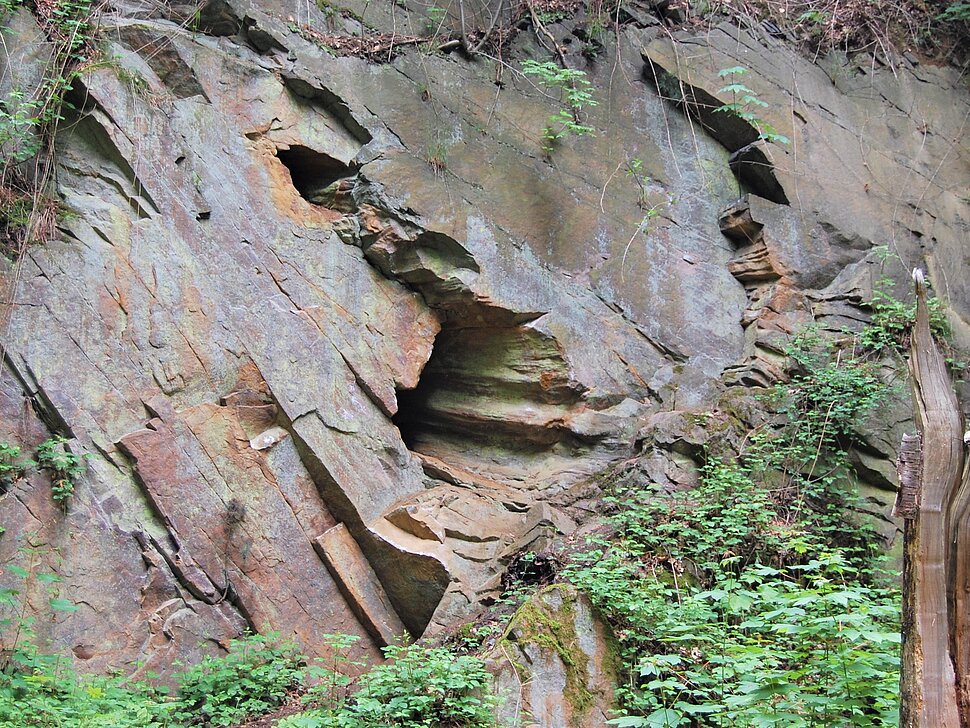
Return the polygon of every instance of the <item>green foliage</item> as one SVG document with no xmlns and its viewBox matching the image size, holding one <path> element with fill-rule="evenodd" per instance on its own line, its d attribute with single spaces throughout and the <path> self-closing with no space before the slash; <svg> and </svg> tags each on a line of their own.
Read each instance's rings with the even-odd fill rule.
<svg viewBox="0 0 970 728">
<path fill-rule="evenodd" d="M 6 160 L 18 163 L 31 158 L 40 151 L 41 140 L 36 132 L 53 120 L 47 117 L 42 100 L 27 98 L 21 89 L 13 89 L 7 93 L 0 108 L 0 148 L 4 148 Z"/>
<path fill-rule="evenodd" d="M 10 640 L 4 643 L 4 660 L 0 665 L 0 725 L 49 727 L 75 725 L 93 728 L 171 728 L 190 725 L 233 726 L 251 717 L 267 713 L 302 691 L 308 710 L 277 722 L 283 728 L 373 728 L 377 726 L 398 726 L 402 728 L 485 728 L 494 726 L 495 698 L 488 693 L 492 681 L 481 660 L 470 656 L 457 656 L 447 648 L 432 648 L 415 645 L 388 648 L 384 651 L 390 662 L 370 670 L 355 681 L 346 674 L 363 666 L 347 656 L 357 637 L 342 634 L 322 635 L 324 642 L 333 650 L 331 659 L 309 662 L 290 641 L 281 641 L 278 635 L 250 635 L 232 641 L 227 656 L 208 657 L 176 676 L 180 684 L 174 697 L 148 684 L 112 676 L 105 677 L 77 676 L 67 659 L 41 652 L 25 604 L 28 582 L 41 582 L 47 587 L 52 611 L 76 611 L 74 603 L 57 597 L 58 576 L 36 572 L 32 560 L 30 569 L 10 564 L 5 570 L 23 582 L 22 586 L 0 589 L 0 611 L 12 615 L 0 621 Z"/>
<path fill-rule="evenodd" d="M 468 728 L 483 728 L 494 725 L 493 702 L 485 693 L 490 685 L 490 677 L 481 660 L 471 656 L 457 656 L 446 648 L 428 648 L 411 645 L 384 648 L 385 656 L 392 662 L 374 668 L 360 681 L 351 713 L 362 726 L 377 725 L 410 728 L 445 726 L 450 725 Z"/>
<path fill-rule="evenodd" d="M 363 664 L 350 658 L 349 651 L 359 638 L 355 636 L 343 634 L 324 634 L 321 639 L 332 650 L 330 661 L 317 660 L 307 669 L 308 678 L 312 685 L 301 699 L 304 704 L 317 706 L 311 710 L 283 720 L 277 726 L 303 726 L 310 728 L 317 726 L 337 726 L 347 724 L 348 719 L 347 704 L 353 679 L 346 674 L 350 670 L 362 668 Z"/>
<path fill-rule="evenodd" d="M 547 11 L 540 11 L 535 14 L 540 23 L 545 24 L 558 22 L 567 18 L 569 14 L 563 10 L 549 10 Z"/>
<path fill-rule="evenodd" d="M 970 22 L 970 2 L 959 1 L 952 2 L 936 19 L 949 22 Z"/>
<path fill-rule="evenodd" d="M 707 589 L 682 593 L 676 608 L 663 608 L 672 595 L 670 589 L 647 595 L 656 611 L 653 627 L 655 650 L 641 656 L 634 671 L 642 690 L 628 695 L 640 715 L 611 722 L 615 725 L 640 726 L 660 725 L 801 726 L 889 726 L 898 723 L 896 711 L 898 656 L 898 604 L 891 594 L 854 583 L 835 554 L 805 563 L 797 572 L 756 565 L 744 569 L 738 576 L 718 574 Z"/>
<path fill-rule="evenodd" d="M 24 475 L 25 471 L 36 463 L 23 457 L 19 446 L 11 445 L 6 442 L 0 442 L 0 493 L 6 492 L 14 483 Z"/>
<path fill-rule="evenodd" d="M 149 82 L 140 72 L 125 67 L 115 60 L 109 64 L 114 71 L 119 81 L 130 89 L 132 93 L 137 95 L 152 102 L 153 96 Z"/>
<path fill-rule="evenodd" d="M 609 14 L 601 6 L 598 13 L 594 8 L 590 7 L 587 11 L 587 20 L 584 28 L 577 34 L 583 42 L 582 55 L 588 59 L 595 59 L 604 49 L 603 42 L 607 32 L 608 24 L 610 20 Z"/>
<path fill-rule="evenodd" d="M 84 726 L 92 728 L 150 728 L 161 725 L 167 710 L 158 691 L 143 684 L 126 681 L 116 677 L 80 677 L 71 669 L 70 661 L 58 656 L 46 654 L 40 649 L 34 627 L 34 617 L 28 616 L 27 593 L 41 590 L 52 613 L 74 612 L 79 607 L 59 596 L 59 576 L 37 570 L 38 562 L 45 551 L 25 546 L 20 552 L 27 562 L 26 568 L 10 563 L 3 570 L 17 581 L 0 589 L 0 627 L 3 633 L 3 657 L 0 661 L 0 725 L 21 727 L 58 728 L 65 726 Z"/>
<path fill-rule="evenodd" d="M 60 436 L 53 436 L 39 445 L 36 452 L 37 462 L 40 468 L 49 471 L 52 481 L 51 491 L 53 499 L 66 507 L 66 501 L 73 495 L 76 481 L 85 471 L 85 466 L 82 457 L 75 454 L 66 449 L 67 440 Z"/>
<path fill-rule="evenodd" d="M 90 41 L 92 30 L 90 23 L 91 19 L 93 0 L 55 0 L 51 5 L 47 19 L 52 33 L 56 34 L 65 51 L 75 60 L 84 61 L 88 59 L 83 56 L 83 51 Z"/>
<path fill-rule="evenodd" d="M 495 725 L 494 711 L 495 700 L 488 692 L 492 680 L 481 659 L 471 656 L 457 656 L 449 649 L 411 645 L 387 647 L 384 651 L 389 663 L 378 666 L 361 676 L 357 684 L 357 690 L 349 700 L 340 700 L 286 719 L 277 724 L 282 728 L 370 728 L 374 726 L 397 726 L 401 728 L 489 728 Z"/>
<path fill-rule="evenodd" d="M 797 423 L 798 438 L 814 445 L 813 452 L 818 450 L 818 444 L 825 448 L 837 448 L 839 444 L 836 438 L 849 434 L 864 414 L 872 410 L 886 397 L 886 387 L 880 380 L 874 367 L 851 350 L 838 348 L 835 342 L 820 335 L 816 329 L 810 327 L 794 337 L 785 352 L 796 369 L 787 387 L 776 389 L 776 399 L 781 401 L 781 411 L 791 423 Z"/>
<path fill-rule="evenodd" d="M 624 251 L 623 263 L 637 235 L 642 233 L 646 235 L 650 228 L 651 222 L 661 216 L 665 207 L 675 204 L 676 200 L 668 194 L 662 199 L 652 202 L 648 197 L 653 180 L 645 173 L 642 160 L 638 158 L 632 158 L 626 162 L 626 175 L 633 179 L 637 187 L 637 204 L 644 213 L 628 243 Z"/>
<path fill-rule="evenodd" d="M 429 34 L 434 35 L 440 32 L 448 17 L 448 12 L 445 8 L 432 4 L 425 9 L 427 21 L 426 29 Z"/>
<path fill-rule="evenodd" d="M 747 504 L 744 497 L 755 492 L 739 472 L 723 465 L 706 472 L 704 493 L 695 499 L 644 507 L 641 501 L 624 501 L 615 521 L 622 529 L 622 537 L 587 554 L 567 572 L 615 627 L 626 675 L 617 692 L 626 716 L 612 724 L 631 726 L 677 725 L 760 726 L 894 725 L 898 676 L 898 593 L 870 586 L 838 550 L 806 555 L 806 544 L 813 540 L 804 529 L 784 524 L 764 495 Z M 719 492 L 731 494 L 721 508 L 702 499 Z M 739 496 L 727 484 L 742 484 Z"/>
<path fill-rule="evenodd" d="M 769 124 L 757 115 L 756 109 L 767 108 L 769 104 L 758 97 L 757 93 L 742 83 L 739 78 L 718 90 L 719 94 L 731 93 L 732 101 L 713 109 L 719 113 L 726 113 L 736 116 L 751 125 L 759 133 L 759 138 L 769 142 L 773 142 L 787 145 L 791 141 L 786 137 L 780 134 Z M 734 76 L 739 77 L 747 72 L 746 68 L 739 66 L 722 69 L 717 73 L 722 79 Z"/>
<path fill-rule="evenodd" d="M 233 641 L 228 655 L 220 658 L 208 657 L 182 674 L 177 698 L 169 697 L 165 692 L 146 683 L 117 677 L 78 676 L 65 658 L 41 653 L 32 629 L 32 622 L 22 614 L 11 622 L 16 622 L 16 642 L 0 675 L 0 725 L 54 727 L 79 725 L 94 728 L 156 728 L 190 725 L 231 726 L 252 715 L 266 712 L 281 703 L 289 690 L 302 683 L 305 661 L 293 644 L 281 642 L 274 636 L 249 636 Z M 16 607 L 21 589 L 0 589 L 0 607 Z M 58 577 L 20 569 L 15 573 L 55 585 Z M 51 598 L 50 605 L 55 611 L 72 611 L 78 608 L 66 600 Z"/>
<path fill-rule="evenodd" d="M 86 49 L 90 42 L 92 33 L 91 18 L 94 0 L 55 0 L 40 11 L 39 17 L 53 48 L 53 58 L 45 72 L 41 87 L 36 93 L 28 95 L 23 89 L 15 87 L 9 91 L 0 105 L 0 147 L 4 152 L 4 162 L 16 164 L 31 158 L 40 151 L 44 138 L 63 117 L 61 113 L 65 95 L 70 89 L 79 67 L 88 60 Z M 21 4 L 15 0 L 4 0 L 0 10 L 4 14 Z"/>
<path fill-rule="evenodd" d="M 278 634 L 248 635 L 233 641 L 227 655 L 223 657 L 206 656 L 200 663 L 191 667 L 179 676 L 178 703 L 174 715 L 177 720 L 187 723 L 198 722 L 216 726 L 231 726 L 248 716 L 264 713 L 281 704 L 290 690 L 301 684 L 304 677 L 305 659 L 292 641 L 280 641 Z"/>
<path fill-rule="evenodd" d="M 617 485 L 611 499 L 613 537 L 593 539 L 592 548 L 566 568 L 566 576 L 585 591 L 614 627 L 626 676 L 618 692 L 624 715 L 609 723 L 619 726 L 889 726 L 898 722 L 899 594 L 882 586 L 874 557 L 876 539 L 872 527 L 861 519 L 845 452 L 856 426 L 886 395 L 871 364 L 809 330 L 795 339 L 787 352 L 794 368 L 790 382 L 777 386 L 768 399 L 784 424 L 751 432 L 741 461 L 710 458 L 701 470 L 701 483 L 691 491 L 670 493 L 635 480 Z"/>
<path fill-rule="evenodd" d="M 550 154 L 555 143 L 566 136 L 590 136 L 594 134 L 593 128 L 580 122 L 580 113 L 583 108 L 599 105 L 590 92 L 591 87 L 583 71 L 560 67 L 552 61 L 541 62 L 529 59 L 522 61 L 522 74 L 530 76 L 535 76 L 543 86 L 559 92 L 562 107 L 549 117 L 549 124 L 543 129 L 544 150 Z"/>
<path fill-rule="evenodd" d="M 19 254 L 25 244 L 53 236 L 58 203 L 46 190 L 52 166 L 51 157 L 40 153 L 51 151 L 54 134 L 63 117 L 63 109 L 68 105 L 65 98 L 80 70 L 87 62 L 93 34 L 92 15 L 94 11 L 94 0 L 54 0 L 42 3 L 24 3 L 20 0 L 0 0 L 0 16 L 5 16 L 19 6 L 31 9 L 45 35 L 52 54 L 38 85 L 26 88 L 13 84 L 0 99 L 0 172 L 4 181 L 0 187 L 0 253 L 13 256 Z M 24 163 L 34 160 L 31 171 L 27 174 Z"/>
<path fill-rule="evenodd" d="M 83 726 L 87 728 L 154 728 L 166 725 L 169 706 L 165 703 L 163 694 L 145 683 L 128 681 L 118 677 L 79 677 L 63 659 L 34 654 L 18 665 L 18 671 L 0 674 L 0 725 L 22 728 L 61 728 L 65 726 Z"/>
<path fill-rule="evenodd" d="M 887 277 L 880 277 L 873 288 L 873 295 L 869 305 L 872 313 L 870 323 L 861 333 L 860 342 L 863 346 L 877 353 L 897 351 L 901 352 L 908 348 L 910 335 L 916 319 L 916 300 L 902 301 L 894 297 L 891 292 L 893 281 Z M 952 336 L 942 300 L 934 296 L 927 301 L 931 331 L 939 341 L 944 343 Z"/>
<path fill-rule="evenodd" d="M 446 144 L 440 141 L 435 141 L 429 145 L 426 155 L 426 160 L 436 176 L 440 176 L 447 168 L 448 148 Z"/>
<path fill-rule="evenodd" d="M 639 158 L 632 158 L 627 161 L 626 166 L 626 170 L 627 176 L 633 179 L 637 187 L 637 205 L 642 208 L 649 207 L 647 199 L 651 179 L 644 170 L 643 164 L 643 160 Z"/>
<path fill-rule="evenodd" d="M 5 168 L 5 180 L 0 186 L 0 253 L 15 259 L 25 243 L 49 238 L 53 234 L 60 209 L 59 201 L 52 195 L 35 189 L 27 175 L 22 174 L 20 170 Z"/>
<path fill-rule="evenodd" d="M 793 339 L 786 352 L 795 369 L 788 384 L 776 386 L 766 398 L 786 420 L 786 426 L 776 430 L 764 428 L 752 434 L 744 458 L 750 473 L 773 489 L 783 518 L 799 520 L 803 532 L 803 544 L 811 542 L 816 550 L 837 546 L 862 572 L 876 551 L 878 540 L 868 519 L 852 519 L 852 514 L 864 510 L 855 489 L 852 471 L 847 461 L 846 451 L 859 424 L 884 401 L 888 391 L 873 364 L 865 359 L 853 339 L 847 348 L 841 348 L 811 327 Z"/>
</svg>

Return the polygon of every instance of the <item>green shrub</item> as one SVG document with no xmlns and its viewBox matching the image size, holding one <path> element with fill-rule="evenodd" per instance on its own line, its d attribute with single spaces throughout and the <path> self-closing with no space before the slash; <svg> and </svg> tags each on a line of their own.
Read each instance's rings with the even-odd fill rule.
<svg viewBox="0 0 970 728">
<path fill-rule="evenodd" d="M 446 648 L 428 648 L 413 645 L 385 647 L 385 656 L 392 662 L 374 668 L 361 679 L 351 714 L 363 725 L 400 726 L 404 728 L 451 726 L 458 728 L 483 728 L 494 725 L 493 702 L 485 693 L 490 686 L 490 676 L 481 660 L 471 656 L 457 656 Z"/>
<path fill-rule="evenodd" d="M 469 655 L 458 656 L 449 649 L 410 645 L 387 647 L 384 651 L 389 663 L 376 666 L 359 678 L 356 691 L 346 702 L 342 701 L 290 717 L 277 724 L 281 728 L 373 728 L 377 726 L 394 726 L 402 728 L 490 728 L 496 725 L 494 714 L 495 698 L 490 694 L 491 678 L 481 659 Z"/>
<path fill-rule="evenodd" d="M 901 301 L 890 293 L 893 282 L 891 278 L 881 277 L 874 286 L 872 298 L 868 305 L 871 310 L 871 320 L 861 333 L 859 338 L 862 346 L 877 353 L 903 351 L 908 348 L 910 335 L 916 319 L 916 301 Z M 930 319 L 930 328 L 935 337 L 944 344 L 949 340 L 951 333 L 943 301 L 933 296 L 927 302 Z"/>
<path fill-rule="evenodd" d="M 750 488 L 738 470 L 720 465 L 706 473 L 707 484 L 692 502 L 679 495 L 661 507 L 628 501 L 614 518 L 620 536 L 579 557 L 567 570 L 567 578 L 587 593 L 614 628 L 624 669 L 617 693 L 624 715 L 610 724 L 624 726 L 762 726 L 895 725 L 898 677 L 899 595 L 895 590 L 872 587 L 839 550 L 820 551 L 818 541 L 797 525 L 780 526 L 780 516 L 763 501 L 742 504 Z M 725 486 L 734 481 L 742 486 L 738 493 Z M 703 499 L 721 493 L 719 502 Z"/>
<path fill-rule="evenodd" d="M 6 492 L 16 481 L 22 477 L 27 469 L 36 463 L 23 457 L 19 446 L 11 445 L 6 442 L 0 442 L 0 493 Z"/>
<path fill-rule="evenodd" d="M 756 92 L 741 82 L 739 78 L 735 78 L 726 86 L 718 90 L 718 94 L 731 94 L 732 101 L 715 108 L 715 113 L 725 113 L 738 117 L 752 126 L 758 133 L 760 139 L 785 145 L 791 143 L 788 138 L 778 133 L 774 128 L 758 115 L 755 109 L 768 108 L 768 103 L 759 98 Z M 739 77 L 747 72 L 747 68 L 740 66 L 718 70 L 718 76 L 723 79 L 734 76 Z"/>
<path fill-rule="evenodd" d="M 936 19 L 951 22 L 970 22 L 970 2 L 961 1 L 951 2 L 947 8 Z"/>
<path fill-rule="evenodd" d="M 40 89 L 28 97 L 21 88 L 13 88 L 7 93 L 0 108 L 0 146 L 6 147 L 4 162 L 16 164 L 31 158 L 41 150 L 43 137 L 52 131 L 63 118 L 62 113 L 65 95 L 71 88 L 81 66 L 89 60 L 87 51 L 93 35 L 92 15 L 94 11 L 92 0 L 55 0 L 36 7 L 34 11 L 51 42 L 53 57 L 45 70 Z M 1 0 L 0 5 L 0 18 L 22 4 L 20 0 Z"/>
<path fill-rule="evenodd" d="M 529 59 L 521 62 L 523 75 L 536 76 L 542 85 L 558 92 L 563 105 L 557 112 L 549 117 L 549 124 L 543 129 L 544 151 L 550 154 L 557 141 L 569 135 L 582 136 L 591 136 L 594 132 L 593 128 L 580 122 L 579 115 L 583 108 L 599 105 L 590 92 L 591 87 L 584 71 L 560 67 L 552 61 L 541 62 Z"/>
<path fill-rule="evenodd" d="M 656 613 L 650 635 L 654 641 L 634 665 L 637 688 L 625 691 L 628 706 L 638 713 L 612 723 L 627 726 L 676 725 L 783 726 L 890 726 L 899 723 L 896 708 L 899 656 L 898 601 L 895 594 L 854 583 L 853 575 L 841 568 L 837 553 L 805 564 L 797 570 L 780 570 L 761 565 L 748 566 L 738 576 L 719 574 L 705 590 L 682 590 L 677 601 L 672 588 L 647 593 Z"/>
<path fill-rule="evenodd" d="M 862 517 L 845 451 L 859 422 L 881 402 L 887 390 L 868 361 L 808 330 L 794 339 L 787 352 L 794 370 L 790 381 L 775 387 L 766 401 L 782 421 L 748 434 L 743 457 L 736 461 L 709 458 L 701 470 L 701 483 L 689 491 L 668 493 L 633 476 L 614 488 L 611 538 L 599 537 L 565 569 L 564 576 L 584 590 L 615 630 L 624 673 L 617 692 L 623 714 L 609 723 L 619 726 L 889 726 L 898 723 L 899 590 L 880 586 L 882 574 L 874 557 L 878 542 L 873 527 Z"/>
<path fill-rule="evenodd" d="M 282 703 L 290 690 L 301 684 L 305 674 L 306 661 L 292 641 L 281 641 L 277 634 L 245 636 L 232 642 L 228 654 L 223 657 L 207 656 L 179 676 L 178 702 L 174 715 L 177 720 L 191 724 L 199 723 L 217 726 L 232 726 L 248 716 L 264 713 Z"/>
<path fill-rule="evenodd" d="M 21 728 L 62 728 L 66 726 L 82 726 L 86 728 L 160 728 L 168 725 L 170 706 L 158 690 L 144 683 L 129 681 L 119 677 L 80 677 L 71 669 L 67 659 L 37 655 L 31 658 L 29 666 L 21 664 L 17 671 L 0 673 L 0 725 Z"/>
<path fill-rule="evenodd" d="M 75 454 L 66 449 L 67 440 L 60 436 L 53 436 L 40 444 L 36 450 L 37 463 L 41 468 L 49 471 L 52 481 L 51 491 L 53 499 L 63 505 L 74 493 L 76 479 L 85 472 L 85 466 L 82 457 Z"/>
<path fill-rule="evenodd" d="M 41 648 L 34 629 L 35 618 L 28 615 L 26 601 L 28 592 L 42 591 L 51 612 L 72 612 L 78 609 L 72 602 L 59 596 L 60 576 L 37 569 L 46 549 L 23 547 L 19 551 L 26 560 L 26 566 L 8 564 L 3 568 L 9 585 L 0 588 L 0 629 L 3 633 L 3 650 L 0 654 L 0 725 L 21 728 L 60 728 L 64 726 L 83 726 L 87 728 L 152 728 L 163 725 L 168 708 L 160 692 L 144 684 L 113 677 L 80 677 L 73 671 L 70 659 L 45 653 Z"/>
</svg>

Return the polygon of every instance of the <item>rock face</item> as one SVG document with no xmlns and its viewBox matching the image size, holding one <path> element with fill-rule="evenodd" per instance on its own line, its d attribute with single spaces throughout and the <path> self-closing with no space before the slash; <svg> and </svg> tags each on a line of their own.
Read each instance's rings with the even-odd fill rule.
<svg viewBox="0 0 970 728">
<path fill-rule="evenodd" d="M 569 586 L 555 585 L 542 590 L 528 600 L 513 617 L 505 633 L 488 657 L 489 668 L 495 675 L 500 700 L 499 719 L 509 725 L 522 725 L 531 728 L 558 728 L 564 726 L 579 728 L 602 728 L 610 717 L 616 674 L 613 638 L 608 629 L 597 619 L 588 599 Z"/>
<path fill-rule="evenodd" d="M 628 453 L 639 432 L 655 433 L 658 477 L 690 482 L 681 451 L 693 437 L 682 413 L 716 408 L 727 386 L 760 387 L 778 380 L 780 352 L 791 333 L 813 320 L 829 330 L 860 326 L 874 277 L 924 265 L 947 301 L 958 344 L 970 344 L 970 285 L 965 270 L 969 98 L 951 69 L 826 58 L 815 64 L 758 30 L 726 24 L 702 38 L 670 36 L 631 14 L 591 60 L 581 53 L 575 18 L 549 25 L 570 66 L 586 70 L 599 104 L 585 115 L 596 136 L 566 139 L 544 155 L 541 132 L 559 102 L 512 69 L 409 46 L 378 60 L 329 54 L 307 29 L 360 30 L 350 10 L 376 33 L 423 22 L 416 3 L 333 2 L 316 7 L 234 1 L 206 3 L 193 32 L 168 4 L 116 3 L 103 15 L 108 60 L 81 75 L 58 141 L 57 192 L 64 204 L 56 239 L 5 265 L 0 439 L 31 449 L 54 432 L 66 436 L 88 466 L 65 512 L 51 501 L 49 478 L 33 470 L 0 497 L 0 560 L 62 575 L 62 594 L 81 609 L 51 617 L 38 584 L 27 589 L 41 634 L 75 654 L 79 668 L 169 671 L 173 662 L 218 649 L 247 627 L 295 635 L 310 654 L 319 654 L 321 633 L 348 632 L 371 657 L 396 634 L 438 632 L 496 591 L 508 556 L 541 535 L 575 526 L 554 504 L 556 495 Z M 762 114 L 791 145 L 765 144 L 752 126 L 712 109 L 727 102 L 717 70 L 742 65 L 766 106 Z M 857 457 L 860 474 L 879 489 L 893 486 L 892 453 L 905 411 L 873 427 Z M 9 66 L 29 74 L 27 54 L 11 45 Z M 525 32 L 510 52 L 541 56 Z"/>
</svg>

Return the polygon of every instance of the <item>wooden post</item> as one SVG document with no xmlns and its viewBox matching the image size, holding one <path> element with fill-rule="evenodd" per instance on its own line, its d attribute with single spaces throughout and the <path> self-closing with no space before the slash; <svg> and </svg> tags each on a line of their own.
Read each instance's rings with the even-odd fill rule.
<svg viewBox="0 0 970 728">
<path fill-rule="evenodd" d="M 904 541 L 901 690 L 900 721 L 902 728 L 970 728 L 970 671 L 970 612 L 970 594 L 970 529 L 967 522 L 970 511 L 970 490 L 964 468 L 964 441 L 959 405 L 942 355 L 931 334 L 923 273 L 917 269 L 913 275 L 916 284 L 917 314 L 911 341 L 910 362 L 914 415 L 921 443 L 918 467 L 914 467 L 913 440 L 904 441 L 899 460 L 900 478 L 904 485 L 896 510 L 906 519 Z"/>
</svg>

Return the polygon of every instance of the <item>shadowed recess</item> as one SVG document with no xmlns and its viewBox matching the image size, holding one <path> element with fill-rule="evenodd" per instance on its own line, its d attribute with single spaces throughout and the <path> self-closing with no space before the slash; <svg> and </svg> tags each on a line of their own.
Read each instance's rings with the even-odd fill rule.
<svg viewBox="0 0 970 728">
<path fill-rule="evenodd" d="M 333 183 L 357 173 L 355 169 L 328 155 L 300 145 L 294 145 L 286 149 L 277 149 L 277 156 L 289 171 L 294 185 L 302 196 L 313 203 L 316 197 Z"/>
</svg>

